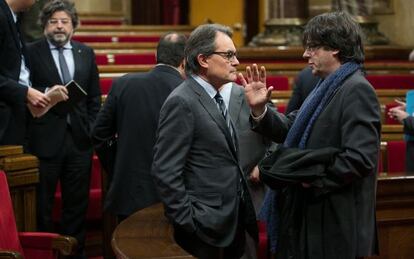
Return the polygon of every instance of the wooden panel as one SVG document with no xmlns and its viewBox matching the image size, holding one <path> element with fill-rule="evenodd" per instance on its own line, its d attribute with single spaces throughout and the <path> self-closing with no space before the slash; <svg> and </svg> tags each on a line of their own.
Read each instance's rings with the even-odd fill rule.
<svg viewBox="0 0 414 259">
<path fill-rule="evenodd" d="M 388 259 L 393 258 L 406 259 L 413 258 L 414 244 L 414 176 L 407 176 L 400 173 L 400 176 L 386 177 L 388 176 L 380 177 L 378 181 L 377 196 L 377 217 L 379 230 L 380 256 L 376 257 L 368 257 L 374 259 Z"/>
<path fill-rule="evenodd" d="M 38 170 L 38 161 L 36 157 L 28 154 L 22 154 L 23 151 L 21 146 L 0 146 L 0 168 L 5 171 L 10 190 L 11 197 L 18 231 L 36 231 L 36 185 L 39 181 Z"/>
</svg>

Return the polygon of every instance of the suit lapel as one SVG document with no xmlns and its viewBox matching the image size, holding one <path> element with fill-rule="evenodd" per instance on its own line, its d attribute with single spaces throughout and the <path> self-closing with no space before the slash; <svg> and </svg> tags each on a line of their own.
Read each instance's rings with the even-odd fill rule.
<svg viewBox="0 0 414 259">
<path fill-rule="evenodd" d="M 62 82 L 58 70 L 57 65 L 56 65 L 52 55 L 51 50 L 48 43 L 46 39 L 44 39 L 41 44 L 40 48 L 37 50 L 39 54 L 37 58 L 38 58 L 43 61 L 41 62 L 42 66 L 45 66 L 45 70 L 49 71 L 52 73 L 50 75 L 54 77 L 53 82 Z"/>
<path fill-rule="evenodd" d="M 191 85 L 193 90 L 199 95 L 199 100 L 201 104 L 218 126 L 222 132 L 224 134 L 231 151 L 237 160 L 237 152 L 235 149 L 236 142 L 234 144 L 228 128 L 225 121 L 216 104 L 215 103 L 212 99 L 196 81 L 192 79 L 189 79 L 193 82 L 189 85 Z"/>
<path fill-rule="evenodd" d="M 79 78 L 79 76 L 82 70 L 82 64 L 83 66 L 82 57 L 82 50 L 79 46 L 79 45 L 72 41 L 71 43 L 72 47 L 72 51 L 74 60 L 74 74 L 73 79 L 78 82 L 80 81 Z M 81 86 L 84 87 L 86 86 Z"/>
</svg>

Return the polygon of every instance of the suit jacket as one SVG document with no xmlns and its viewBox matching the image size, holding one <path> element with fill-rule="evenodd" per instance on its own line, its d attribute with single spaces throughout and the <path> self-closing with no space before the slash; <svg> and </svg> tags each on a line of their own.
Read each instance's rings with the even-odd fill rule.
<svg viewBox="0 0 414 259">
<path fill-rule="evenodd" d="M 75 67 L 74 80 L 87 92 L 87 97 L 76 104 L 70 114 L 70 125 L 74 142 L 77 148 L 81 150 L 87 150 L 92 148 L 90 137 L 91 129 L 101 104 L 101 95 L 99 83 L 99 76 L 95 59 L 95 55 L 92 49 L 81 43 L 73 41 L 71 41 Z M 33 154 L 41 158 L 47 158 L 54 157 L 61 150 L 67 130 L 67 116 L 54 113 L 53 108 L 40 118 L 34 118 L 31 122 L 29 129 L 28 150 Z M 27 49 L 31 64 L 32 84 L 40 91 L 44 92 L 46 87 L 51 87 L 57 84 L 62 84 L 57 68 L 53 59 L 51 51 L 47 41 L 44 38 L 28 45 Z"/>
<path fill-rule="evenodd" d="M 159 65 L 147 73 L 141 73 L 129 74 L 120 78 L 115 81 L 98 116 L 92 132 L 93 141 L 95 145 L 100 145 L 107 140 L 117 136 L 117 148 L 113 175 L 105 201 L 105 209 L 109 209 L 117 215 L 129 215 L 140 209 L 160 201 L 150 174 L 152 162 L 153 147 L 155 143 L 155 136 L 161 107 L 168 95 L 183 81 L 178 71 L 171 67 L 164 65 Z"/>
<path fill-rule="evenodd" d="M 295 81 L 295 85 L 285 113 L 287 114 L 291 112 L 300 108 L 304 101 L 312 90 L 314 89 L 318 82 L 319 82 L 320 78 L 312 74 L 312 70 L 309 66 L 300 71 Z"/>
<path fill-rule="evenodd" d="M 210 245 L 222 247 L 229 245 L 235 236 L 239 211 L 240 198 L 238 194 L 239 179 L 246 189 L 246 184 L 237 151 L 235 150 L 229 130 L 223 117 L 214 101 L 194 79 L 190 78 L 175 89 L 167 99 L 161 110 L 156 143 L 154 150 L 154 158 L 152 171 L 161 199 L 165 206 L 166 215 L 171 219 L 175 226 L 189 233 L 194 233 L 202 240 Z M 252 227 L 248 229 L 253 237 L 257 237 L 257 229 L 253 206 L 247 190 L 244 197 L 246 210 L 242 212 L 244 223 Z"/>
<path fill-rule="evenodd" d="M 237 84 L 233 84 L 232 87 L 230 101 L 228 110 L 238 134 L 240 164 L 244 172 L 247 179 L 254 167 L 263 159 L 268 149 L 272 144 L 271 140 L 256 132 L 252 131 L 249 120 L 250 114 L 250 108 L 245 99 L 244 88 Z M 247 180 L 249 190 L 255 209 L 257 215 L 259 213 L 265 194 L 265 187 L 263 184 L 253 183 Z"/>
<path fill-rule="evenodd" d="M 311 188 L 297 188 L 303 196 L 303 203 L 297 216 L 302 219 L 298 228 L 301 241 L 298 247 L 291 247 L 287 242 L 293 238 L 294 231 L 288 231 L 280 234 L 276 258 L 287 258 L 292 255 L 291 251 L 298 253 L 291 258 L 351 258 L 367 256 L 378 253 L 378 249 L 375 212 L 376 184 L 381 125 L 380 121 L 380 107 L 374 90 L 359 70 L 344 81 L 343 85 L 336 91 L 324 109 L 315 121 L 306 144 L 306 149 L 317 149 L 329 147 L 336 148 L 341 150 L 326 168 L 326 176 L 311 182 Z M 282 143 L 297 113 L 285 115 L 269 110 L 255 129 L 269 136 L 273 136 L 275 141 Z"/>
<path fill-rule="evenodd" d="M 0 57 L 0 119 L 0 145 L 5 144 L 23 144 L 24 140 L 26 124 L 25 125 L 27 111 L 26 106 L 27 86 L 23 86 L 18 83 L 21 67 L 21 56 L 23 51 L 21 47 L 23 44 L 19 38 L 16 25 L 14 21 L 9 7 L 4 0 L 0 0 Z"/>
</svg>

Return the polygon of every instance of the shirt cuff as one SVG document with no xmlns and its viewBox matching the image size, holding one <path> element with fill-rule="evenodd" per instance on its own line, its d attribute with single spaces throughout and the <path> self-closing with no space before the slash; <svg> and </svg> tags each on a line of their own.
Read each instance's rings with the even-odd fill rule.
<svg viewBox="0 0 414 259">
<path fill-rule="evenodd" d="M 267 111 L 267 106 L 265 106 L 265 110 L 264 111 L 261 115 L 257 116 L 254 116 L 253 113 L 250 113 L 253 120 L 257 122 L 261 121 L 265 115 Z"/>
</svg>

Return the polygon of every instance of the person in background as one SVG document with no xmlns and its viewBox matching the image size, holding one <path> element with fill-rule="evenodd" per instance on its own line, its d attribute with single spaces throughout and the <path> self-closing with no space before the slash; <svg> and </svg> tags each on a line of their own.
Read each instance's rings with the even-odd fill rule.
<svg viewBox="0 0 414 259">
<path fill-rule="evenodd" d="M 44 6 L 49 0 L 36 0 L 36 3 L 27 11 L 23 13 L 21 13 L 19 17 L 20 21 L 20 29 L 26 42 L 32 42 L 39 39 L 43 37 L 43 32 L 38 22 L 38 18 L 41 10 L 42 10 Z"/>
<path fill-rule="evenodd" d="M 239 63 L 236 54 L 236 49 L 231 38 L 232 34 L 229 28 L 218 24 L 206 24 L 198 27 L 191 33 L 185 49 L 186 71 L 188 78 L 169 95 L 161 109 L 154 152 L 154 158 L 151 172 L 165 208 L 165 214 L 172 222 L 174 229 L 174 238 L 180 246 L 195 257 L 216 259 L 225 258 L 239 258 L 244 254 L 246 230 L 257 242 L 257 225 L 253 205 L 247 188 L 247 184 L 238 154 L 239 146 L 237 130 L 228 113 L 228 109 L 219 91 L 224 84 L 236 81 L 236 67 Z"/>
<path fill-rule="evenodd" d="M 157 191 L 150 175 L 151 167 L 153 159 L 152 154 L 155 141 L 160 109 L 168 95 L 183 81 L 184 74 L 184 50 L 186 39 L 184 35 L 172 32 L 162 36 L 158 44 L 156 53 L 157 65 L 150 71 L 146 73 L 136 73 L 128 74 L 115 80 L 113 85 L 99 114 L 92 130 L 92 140 L 96 147 L 104 145 L 106 141 L 116 138 L 116 149 L 114 166 L 109 187 L 104 203 L 104 209 L 118 216 L 118 220 L 122 220 L 137 211 L 160 201 Z"/>
<path fill-rule="evenodd" d="M 270 169 L 279 180 L 282 176 L 285 181 L 270 180 L 265 184 L 272 184 L 274 190 L 266 196 L 263 213 L 266 218 L 271 249 L 276 258 L 290 258 L 327 259 L 331 258 L 354 259 L 378 254 L 378 245 L 375 210 L 376 196 L 376 184 L 381 126 L 380 106 L 374 89 L 365 78 L 362 69 L 364 54 L 361 28 L 348 13 L 334 12 L 321 14 L 311 19 L 305 27 L 303 37 L 304 52 L 303 57 L 307 59 L 313 74 L 322 78 L 298 111 L 285 115 L 265 108 L 273 87 L 266 88 L 266 72 L 264 67 L 259 70 L 256 64 L 247 68 L 247 79 L 240 73 L 240 78 L 245 89 L 246 98 L 252 110 L 251 118 L 252 128 L 279 143 L 284 143 L 271 157 L 278 166 Z M 260 177 L 268 176 L 262 171 Z"/>
<path fill-rule="evenodd" d="M 32 80 L 35 85 L 45 86 L 37 89 L 43 92 L 48 91 L 55 83 L 64 85 L 73 80 L 86 92 L 86 96 L 67 111 L 61 112 L 53 108 L 40 118 L 36 118 L 31 121 L 29 132 L 28 150 L 39 158 L 39 182 L 37 190 L 37 225 L 39 231 L 51 231 L 53 227 L 52 214 L 55 193 L 58 181 L 60 182 L 62 197 L 62 214 L 59 233 L 75 237 L 78 241 L 78 251 L 74 258 L 85 258 L 84 252 L 85 234 L 85 220 L 88 206 L 92 156 L 93 152 L 90 136 L 91 129 L 101 105 L 101 96 L 98 71 L 93 50 L 82 43 L 70 40 L 78 24 L 78 16 L 73 3 L 66 0 L 54 0 L 47 3 L 42 10 L 39 18 L 44 34 L 43 38 L 28 45 L 28 54 L 31 61 Z"/>
<path fill-rule="evenodd" d="M 295 80 L 295 83 L 292 94 L 286 109 L 285 114 L 288 114 L 293 111 L 299 109 L 307 97 L 310 93 L 316 86 L 320 79 L 319 77 L 312 74 L 312 69 L 308 66 L 300 71 Z"/>
<path fill-rule="evenodd" d="M 414 119 L 413 114 L 409 115 L 406 111 L 406 103 L 398 100 L 395 100 L 399 105 L 390 109 L 388 115 L 392 118 L 400 122 L 403 126 L 404 135 L 405 134 L 409 136 L 406 142 L 406 170 L 408 174 L 414 174 L 414 141 L 411 139 L 414 138 Z"/>
<path fill-rule="evenodd" d="M 25 11 L 34 4 L 35 0 L 0 0 L 0 63 L 0 145 L 20 145 L 24 144 L 26 133 L 26 127 L 28 114 L 27 105 L 31 105 L 35 107 L 44 108 L 50 103 L 50 98 L 43 93 L 31 87 L 30 76 L 30 72 L 28 68 L 27 57 L 25 54 L 25 45 L 19 33 L 17 22 L 17 13 Z"/>
</svg>

